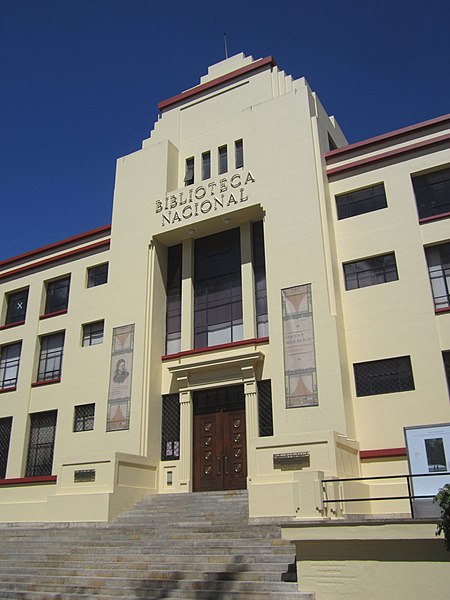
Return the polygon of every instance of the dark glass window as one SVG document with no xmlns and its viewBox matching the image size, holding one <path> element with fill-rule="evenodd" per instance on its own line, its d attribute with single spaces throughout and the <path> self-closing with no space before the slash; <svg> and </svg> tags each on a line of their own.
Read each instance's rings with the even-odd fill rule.
<svg viewBox="0 0 450 600">
<path fill-rule="evenodd" d="M 88 275 L 87 286 L 88 288 L 106 284 L 108 280 L 108 263 L 103 263 L 103 264 L 90 267 L 87 271 Z"/>
<path fill-rule="evenodd" d="M 11 344 L 2 346 L 0 349 L 0 390 L 11 388 L 15 388 L 17 384 L 21 350 L 21 342 Z"/>
<path fill-rule="evenodd" d="M 93 430 L 94 426 L 95 404 L 87 404 L 75 406 L 73 431 L 77 432 Z"/>
<path fill-rule="evenodd" d="M 240 250 L 240 230 L 237 228 L 195 240 L 194 313 L 195 348 L 212 346 L 241 340 L 243 336 L 242 305 L 241 265 Z"/>
<path fill-rule="evenodd" d="M 30 416 L 31 422 L 26 473 L 26 477 L 39 476 L 47 476 L 52 474 L 54 446 L 55 438 L 57 415 L 57 411 L 49 411 L 47 412 L 31 414 Z"/>
<path fill-rule="evenodd" d="M 202 153 L 202 180 L 210 179 L 211 175 L 211 155 L 210 150 L 206 152 Z"/>
<path fill-rule="evenodd" d="M 226 145 L 218 148 L 219 168 L 219 174 L 227 173 L 228 169 L 228 162 L 227 147 Z"/>
<path fill-rule="evenodd" d="M 161 449 L 161 460 L 172 460 L 179 459 L 180 455 L 180 403 L 178 394 L 162 395 L 162 426 Z"/>
<path fill-rule="evenodd" d="M 66 277 L 51 282 L 47 282 L 47 291 L 45 309 L 45 314 L 50 314 L 68 309 L 70 282 L 70 277 Z"/>
<path fill-rule="evenodd" d="M 385 184 L 381 183 L 376 185 L 342 194 L 336 196 L 337 214 L 339 220 L 382 209 L 387 207 L 387 203 L 384 185 Z"/>
<path fill-rule="evenodd" d="M 450 212 L 450 167 L 422 175 L 418 175 L 412 176 L 412 182 L 416 198 L 417 207 L 419 218 L 425 218 Z"/>
<path fill-rule="evenodd" d="M 258 409 L 259 431 L 259 437 L 272 436 L 273 434 L 273 423 L 272 400 L 271 380 L 257 381 L 258 395 Z"/>
<path fill-rule="evenodd" d="M 166 353 L 170 354 L 181 351 L 181 295 L 182 273 L 182 245 L 180 244 L 168 248 L 167 275 L 166 290 L 167 294 L 166 317 Z"/>
<path fill-rule="evenodd" d="M 430 279 L 435 306 L 436 309 L 450 308 L 450 243 L 447 243 L 426 248 L 426 254 Z"/>
<path fill-rule="evenodd" d="M 23 290 L 15 292 L 9 293 L 7 296 L 7 309 L 5 323 L 6 325 L 11 324 L 18 323 L 25 321 L 27 305 L 28 295 L 28 288 Z"/>
<path fill-rule="evenodd" d="M 10 440 L 12 424 L 12 417 L 0 418 L 0 479 L 4 479 L 6 476 L 6 472 L 9 452 Z"/>
<path fill-rule="evenodd" d="M 398 276 L 396 262 L 394 253 L 387 254 L 360 260 L 344 264 L 344 272 L 346 289 L 350 290 L 398 280 Z"/>
<path fill-rule="evenodd" d="M 337 145 L 334 140 L 329 133 L 327 133 L 328 139 L 329 150 L 331 151 L 337 149 L 338 146 Z"/>
<path fill-rule="evenodd" d="M 410 356 L 403 357 L 385 359 L 354 364 L 354 370 L 357 396 L 364 396 L 391 393 L 411 390 L 415 389 Z"/>
<path fill-rule="evenodd" d="M 252 224 L 253 260 L 253 266 L 255 290 L 256 313 L 257 337 L 264 337 L 268 336 L 268 320 L 267 297 L 266 275 L 264 245 L 264 237 L 263 222 L 259 221 Z"/>
<path fill-rule="evenodd" d="M 445 351 L 441 354 L 443 355 L 443 359 L 446 376 L 448 388 L 450 393 L 450 351 Z"/>
<path fill-rule="evenodd" d="M 59 333 L 53 334 L 41 337 L 41 344 L 38 371 L 38 382 L 45 381 L 57 380 L 61 378 L 62 361 L 65 335 L 63 331 Z"/>
<path fill-rule="evenodd" d="M 244 159 L 243 144 L 243 140 L 241 139 L 235 141 L 235 161 L 236 169 L 241 168 L 244 166 Z"/>
<path fill-rule="evenodd" d="M 83 347 L 95 345 L 103 343 L 104 329 L 104 320 L 95 322 L 86 324 L 83 325 L 83 334 L 82 345 Z"/>
<path fill-rule="evenodd" d="M 187 159 L 186 160 L 186 168 L 184 181 L 185 185 L 190 185 L 194 183 L 194 159 L 195 158 L 191 157 Z"/>
</svg>

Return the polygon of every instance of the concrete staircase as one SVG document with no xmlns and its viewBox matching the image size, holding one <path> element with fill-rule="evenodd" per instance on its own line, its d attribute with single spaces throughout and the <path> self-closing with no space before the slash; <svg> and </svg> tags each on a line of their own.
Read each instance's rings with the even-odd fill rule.
<svg viewBox="0 0 450 600">
<path fill-rule="evenodd" d="M 248 520 L 248 498 L 246 492 L 213 492 L 206 493 L 148 496 L 112 523 L 0 524 L 0 598 L 11 600 L 18 598 L 29 600 L 72 599 L 120 600 L 139 599 L 228 600 L 241 598 L 245 600 L 314 600 L 314 594 L 297 592 L 297 583 L 282 582 L 282 576 L 294 559 L 294 547 L 281 540 L 279 527 L 273 525 L 251 524 Z"/>
</svg>

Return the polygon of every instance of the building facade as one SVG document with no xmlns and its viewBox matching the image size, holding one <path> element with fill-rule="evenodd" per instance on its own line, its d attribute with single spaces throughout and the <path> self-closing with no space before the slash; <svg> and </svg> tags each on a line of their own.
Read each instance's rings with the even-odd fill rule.
<svg viewBox="0 0 450 600">
<path fill-rule="evenodd" d="M 272 57 L 256 60 L 241 54 L 212 66 L 197 86 L 159 104 L 160 118 L 140 150 L 118 160 L 112 224 L 0 262 L 0 513 L 2 521 L 108 521 L 145 494 L 248 488 L 251 516 L 308 519 L 341 519 L 348 515 L 410 514 L 406 479 L 366 479 L 370 477 L 404 476 L 409 470 L 404 428 L 421 436 L 429 471 L 448 472 L 449 441 L 450 303 L 448 265 L 450 258 L 450 115 L 349 146 L 334 117 L 329 117 L 304 79 L 294 80 L 278 68 Z M 377 502 L 372 499 L 380 496 L 404 498 Z"/>
</svg>

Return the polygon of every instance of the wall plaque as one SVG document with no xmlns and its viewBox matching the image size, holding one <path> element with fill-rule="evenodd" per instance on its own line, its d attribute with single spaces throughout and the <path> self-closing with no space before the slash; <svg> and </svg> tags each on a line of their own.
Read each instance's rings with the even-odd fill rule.
<svg viewBox="0 0 450 600">
<path fill-rule="evenodd" d="M 78 470 L 74 471 L 74 483 L 91 482 L 95 481 L 96 471 L 93 469 L 88 469 L 84 470 Z"/>
<path fill-rule="evenodd" d="M 298 466 L 305 467 L 310 466 L 310 452 L 293 452 L 291 453 L 279 453 L 273 455 L 273 468 L 279 468 L 289 466 Z"/>
</svg>

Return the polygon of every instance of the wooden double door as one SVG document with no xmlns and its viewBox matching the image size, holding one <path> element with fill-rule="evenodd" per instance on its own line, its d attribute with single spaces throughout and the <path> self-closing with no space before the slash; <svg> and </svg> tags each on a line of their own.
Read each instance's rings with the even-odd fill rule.
<svg viewBox="0 0 450 600">
<path fill-rule="evenodd" d="M 242 385 L 212 391 L 198 392 L 194 396 L 194 491 L 232 490 L 246 488 L 247 467 L 246 456 L 246 439 L 244 397 Z"/>
</svg>

